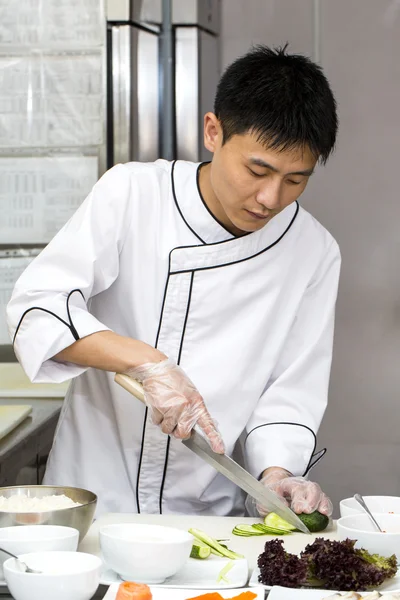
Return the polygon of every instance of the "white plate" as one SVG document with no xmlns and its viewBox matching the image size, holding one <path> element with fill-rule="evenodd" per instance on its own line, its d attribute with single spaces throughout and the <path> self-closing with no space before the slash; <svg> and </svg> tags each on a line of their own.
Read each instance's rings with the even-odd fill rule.
<svg viewBox="0 0 400 600">
<path fill-rule="evenodd" d="M 279 589 L 290 590 L 297 593 L 299 598 L 306 597 L 306 594 L 310 594 L 316 593 L 316 595 L 311 597 L 316 599 L 321 598 L 325 596 L 317 594 L 323 592 L 326 596 L 328 592 L 333 595 L 334 591 L 328 590 L 311 590 L 303 589 L 295 590 L 292 588 L 279 588 L 279 586 L 267 586 L 259 583 L 258 578 L 260 572 L 257 567 L 253 572 L 249 582 L 249 586 L 262 586 L 265 590 Z M 384 583 L 376 589 L 380 592 L 400 592 L 400 568 L 395 577 Z M 268 600 L 272 597 L 274 600 L 275 596 L 268 595 Z M 276 598 L 283 598 L 282 594 L 281 596 L 276 596 Z M 369 593 L 367 592 L 359 592 L 362 593 Z"/>
<path fill-rule="evenodd" d="M 189 558 L 181 570 L 175 575 L 167 579 L 161 584 L 153 585 L 154 588 L 165 588 L 198 589 L 202 590 L 211 588 L 224 589 L 240 588 L 246 585 L 248 580 L 248 564 L 246 559 L 240 559 L 233 561 L 234 565 L 231 570 L 227 573 L 226 577 L 230 583 L 221 582 L 217 583 L 218 576 L 223 567 L 230 561 L 226 559 L 212 555 L 207 559 L 202 560 Z M 100 583 L 104 585 L 111 585 L 115 583 L 121 583 L 122 579 L 113 570 L 105 568 L 100 578 Z"/>
<path fill-rule="evenodd" d="M 153 596 L 153 600 L 185 600 L 190 597 L 191 598 L 205 593 L 205 589 L 196 589 L 188 588 L 180 590 L 163 589 L 152 586 L 150 586 Z M 104 597 L 103 600 L 115 600 L 115 599 L 119 584 L 113 584 Z M 223 598 L 232 598 L 232 589 L 229 591 L 222 591 L 214 588 L 206 591 L 209 592 L 219 592 Z M 264 600 L 264 589 L 261 587 L 256 588 L 254 587 L 250 590 L 258 595 L 255 600 Z M 243 588 L 236 590 L 234 595 L 238 595 L 245 591 L 249 591 L 251 588 Z"/>
<path fill-rule="evenodd" d="M 300 590 L 295 590 L 288 588 L 278 586 L 274 586 L 271 590 L 268 595 L 268 600 L 288 600 L 289 596 L 291 600 L 323 600 L 336 593 L 334 591 L 326 590 L 308 590 L 304 589 Z M 385 594 L 382 594 L 382 597 L 385 598 Z M 258 588 L 250 588 L 253 589 L 260 589 Z M 287 595 L 290 591 L 290 596 Z"/>
</svg>

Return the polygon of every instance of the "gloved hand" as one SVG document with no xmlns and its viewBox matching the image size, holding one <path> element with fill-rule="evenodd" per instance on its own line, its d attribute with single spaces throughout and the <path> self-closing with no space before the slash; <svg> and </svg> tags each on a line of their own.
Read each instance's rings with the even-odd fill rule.
<svg viewBox="0 0 400 600">
<path fill-rule="evenodd" d="M 297 514 L 306 513 L 311 513 L 317 510 L 328 517 L 332 515 L 333 509 L 332 503 L 329 498 L 325 495 L 318 484 L 308 480 L 303 477 L 295 477 L 283 469 L 277 467 L 268 469 L 264 473 L 260 481 L 264 485 L 274 492 Z M 266 508 L 257 504 L 257 510 L 262 517 L 269 512 Z"/>
<path fill-rule="evenodd" d="M 204 403 L 203 399 L 195 386 L 180 367 L 175 364 L 170 358 L 157 363 L 146 363 L 136 368 L 128 370 L 125 374 L 143 383 L 145 402 L 150 410 L 151 419 L 154 424 L 159 425 L 164 433 L 169 434 L 178 439 L 184 439 L 189 438 L 195 423 L 201 428 L 214 451 L 218 453 L 224 453 L 224 443 Z"/>
</svg>

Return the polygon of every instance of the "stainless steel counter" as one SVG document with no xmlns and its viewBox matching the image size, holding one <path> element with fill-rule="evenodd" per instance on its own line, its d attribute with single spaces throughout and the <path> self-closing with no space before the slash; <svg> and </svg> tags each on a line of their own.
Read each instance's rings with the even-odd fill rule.
<svg viewBox="0 0 400 600">
<path fill-rule="evenodd" d="M 39 399 L 35 398 L 9 399 L 0 399 L 0 405 L 15 404 L 28 404 L 32 406 L 32 414 L 0 441 L 0 487 L 11 485 L 24 484 L 19 478 L 22 469 L 30 465 L 36 468 L 37 478 L 39 480 L 44 469 L 44 464 L 51 446 L 62 405 L 62 399 Z M 31 481 L 25 483 L 38 483 L 39 481 Z"/>
</svg>

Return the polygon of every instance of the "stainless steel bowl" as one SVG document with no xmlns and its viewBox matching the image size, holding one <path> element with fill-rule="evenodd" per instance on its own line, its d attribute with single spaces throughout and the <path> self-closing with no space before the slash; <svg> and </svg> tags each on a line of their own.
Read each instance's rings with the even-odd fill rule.
<svg viewBox="0 0 400 600">
<path fill-rule="evenodd" d="M 43 498 L 44 496 L 55 495 L 64 495 L 68 497 L 72 500 L 81 504 L 81 506 L 42 512 L 10 512 L 0 511 L 0 527 L 4 527 L 20 525 L 62 525 L 75 528 L 80 532 L 79 541 L 84 538 L 92 522 L 97 502 L 97 496 L 93 493 L 87 490 L 73 487 L 38 485 L 30 485 L 28 486 L 16 486 L 0 488 L 0 496 L 9 497 L 23 494 L 29 497 Z"/>
</svg>

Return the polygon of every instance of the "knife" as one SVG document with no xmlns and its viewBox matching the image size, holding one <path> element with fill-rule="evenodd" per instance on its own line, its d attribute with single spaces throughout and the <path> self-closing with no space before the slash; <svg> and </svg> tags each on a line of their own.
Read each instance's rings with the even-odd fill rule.
<svg viewBox="0 0 400 600">
<path fill-rule="evenodd" d="M 231 458 L 225 454 L 217 454 L 211 448 L 208 442 L 199 432 L 193 429 L 190 438 L 181 441 L 184 445 L 253 498 L 270 512 L 274 512 L 286 521 L 304 533 L 309 534 L 310 532 L 306 526 L 292 510 L 273 492 L 267 488 L 242 467 Z M 127 391 L 144 403 L 144 395 L 143 386 L 137 381 L 126 375 L 120 374 L 116 374 L 114 380 Z"/>
</svg>

